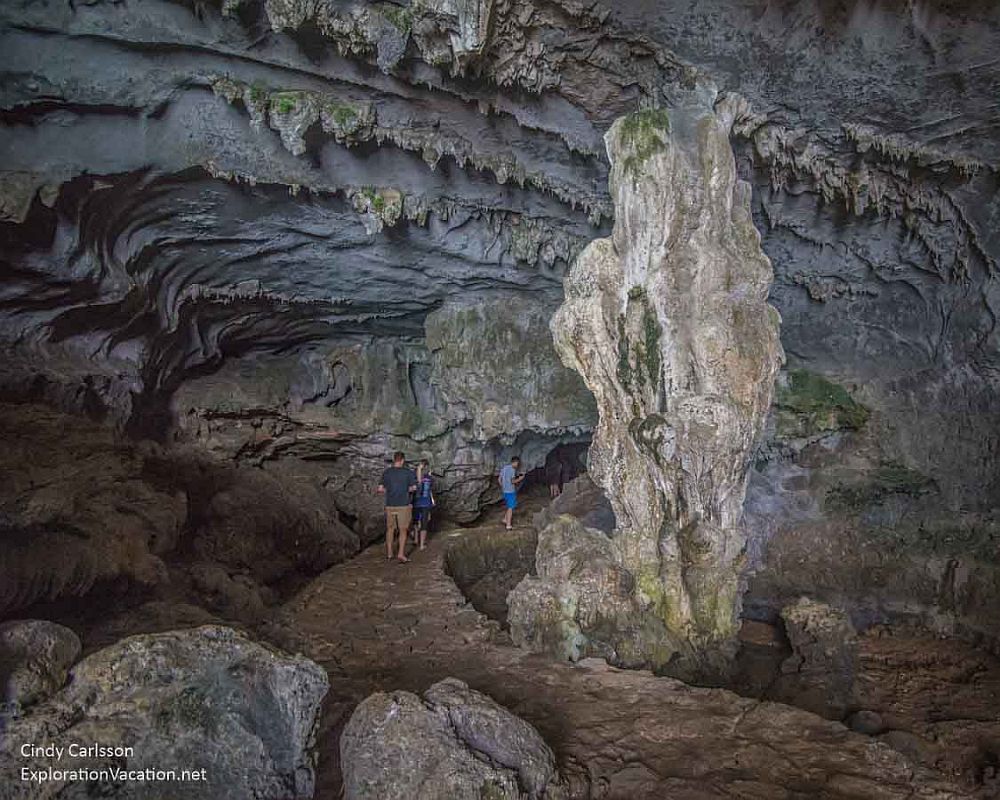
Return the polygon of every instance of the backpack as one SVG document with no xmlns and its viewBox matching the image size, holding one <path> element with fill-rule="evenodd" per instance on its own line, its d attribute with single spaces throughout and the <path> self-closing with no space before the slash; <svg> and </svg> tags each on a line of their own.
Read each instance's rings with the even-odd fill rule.
<svg viewBox="0 0 1000 800">
<path fill-rule="evenodd" d="M 432 494 L 432 478 L 428 475 L 422 478 L 418 487 L 416 495 L 416 504 L 423 506 L 430 506 Z"/>
</svg>

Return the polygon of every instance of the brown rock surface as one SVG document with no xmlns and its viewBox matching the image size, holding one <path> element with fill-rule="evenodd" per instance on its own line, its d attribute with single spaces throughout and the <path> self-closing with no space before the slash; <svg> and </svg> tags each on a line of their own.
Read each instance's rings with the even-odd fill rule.
<svg viewBox="0 0 1000 800">
<path fill-rule="evenodd" d="M 844 726 L 786 706 L 743 698 L 723 690 L 698 689 L 644 672 L 618 670 L 591 659 L 574 666 L 512 648 L 498 626 L 471 609 L 442 568 L 447 548 L 466 537 L 481 535 L 483 529 L 451 529 L 440 532 L 408 565 L 387 562 L 376 548 L 322 574 L 285 607 L 287 624 L 301 633 L 307 654 L 327 668 L 332 682 L 321 730 L 317 798 L 336 798 L 342 782 L 337 755 L 339 735 L 356 704 L 375 691 L 422 691 L 449 675 L 488 695 L 537 728 L 553 751 L 573 797 L 636 800 L 646 798 L 947 798 L 967 796 L 960 788 L 926 769 L 915 767 L 890 747 L 850 731 Z M 484 529 L 499 529 L 491 520 Z"/>
</svg>

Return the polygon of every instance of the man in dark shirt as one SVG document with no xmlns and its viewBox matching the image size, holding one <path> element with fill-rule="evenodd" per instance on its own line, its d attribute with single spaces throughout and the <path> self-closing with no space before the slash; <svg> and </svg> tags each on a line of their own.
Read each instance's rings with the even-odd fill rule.
<svg viewBox="0 0 1000 800">
<path fill-rule="evenodd" d="M 408 562 L 405 552 L 407 533 L 411 523 L 410 493 L 417 489 L 417 481 L 415 473 L 405 466 L 405 454 L 398 451 L 393 455 L 393 466 L 385 470 L 377 490 L 381 494 L 385 494 L 386 532 L 386 543 L 387 559 L 393 559 L 393 534 L 398 534 L 399 539 L 397 559 L 401 562 Z"/>
</svg>

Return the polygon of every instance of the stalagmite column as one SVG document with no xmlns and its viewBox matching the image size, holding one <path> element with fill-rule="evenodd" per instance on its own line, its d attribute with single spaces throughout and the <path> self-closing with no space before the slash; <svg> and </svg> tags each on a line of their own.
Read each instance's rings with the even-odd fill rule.
<svg viewBox="0 0 1000 800">
<path fill-rule="evenodd" d="M 749 186 L 738 180 L 726 125 L 708 105 L 689 108 L 641 111 L 616 122 L 606 137 L 616 221 L 611 238 L 593 241 L 575 263 L 565 283 L 566 299 L 550 324 L 563 362 L 580 373 L 597 400 L 600 419 L 590 454 L 592 476 L 612 500 L 619 524 L 613 542 L 619 564 L 634 578 L 634 600 L 642 615 L 654 614 L 681 646 L 681 660 L 717 666 L 731 649 L 739 603 L 738 586 L 746 537 L 740 522 L 749 465 L 770 404 L 775 373 L 784 357 L 779 340 L 779 314 L 766 303 L 773 272 L 749 213 Z"/>
</svg>

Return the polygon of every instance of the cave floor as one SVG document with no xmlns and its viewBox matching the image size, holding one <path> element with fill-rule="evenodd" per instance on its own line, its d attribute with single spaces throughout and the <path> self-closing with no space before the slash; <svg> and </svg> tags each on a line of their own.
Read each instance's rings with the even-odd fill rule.
<svg viewBox="0 0 1000 800">
<path fill-rule="evenodd" d="M 284 607 L 282 616 L 295 632 L 307 654 L 328 669 L 331 684 L 320 726 L 317 799 L 330 800 L 341 796 L 338 737 L 357 703 L 374 691 L 420 691 L 451 675 L 486 693 L 536 726 L 552 747 L 574 798 L 768 798 L 939 798 L 975 796 L 938 772 L 913 766 L 894 750 L 833 722 L 791 707 L 742 697 L 725 690 L 696 688 L 645 672 L 617 670 L 596 659 L 572 665 L 516 649 L 500 626 L 474 610 L 444 571 L 446 549 L 460 538 L 500 532 L 499 510 L 489 510 L 480 526 L 442 529 L 408 565 L 387 561 L 379 544 L 319 576 Z M 530 513 L 520 513 L 519 525 L 530 525 Z"/>
</svg>

